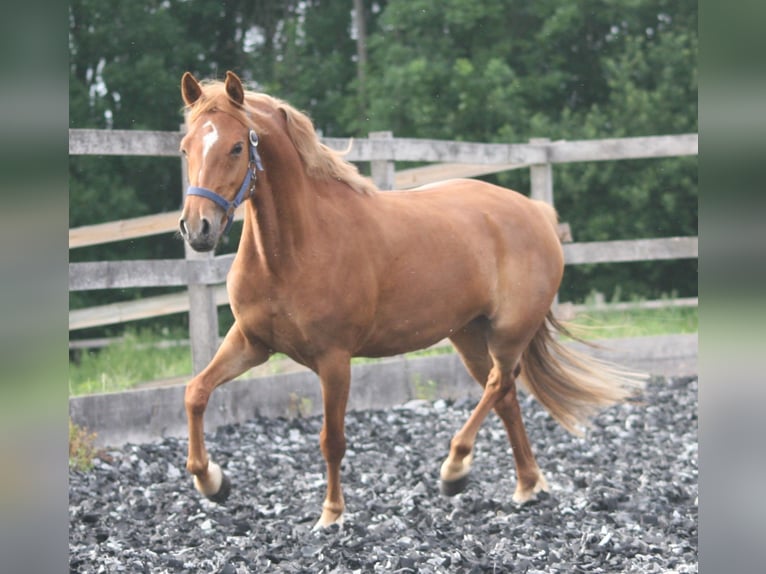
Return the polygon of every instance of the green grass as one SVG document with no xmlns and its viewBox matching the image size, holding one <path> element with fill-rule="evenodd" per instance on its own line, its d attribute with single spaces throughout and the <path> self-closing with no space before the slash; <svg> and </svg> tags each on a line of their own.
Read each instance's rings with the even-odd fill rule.
<svg viewBox="0 0 766 574">
<path fill-rule="evenodd" d="M 597 339 L 622 338 L 668 334 L 696 333 L 698 329 L 698 307 L 670 307 L 665 309 L 610 311 L 589 310 L 579 313 L 571 322 L 578 328 L 576 334 L 586 339 Z"/>
<path fill-rule="evenodd" d="M 158 348 L 151 345 L 159 342 L 184 339 L 184 333 L 155 333 L 149 330 L 134 331 L 128 330 L 121 341 L 99 350 L 92 350 L 82 353 L 78 362 L 69 362 L 69 396 L 86 394 L 112 392 L 130 389 L 143 382 L 184 375 L 189 375 L 193 372 L 189 347 L 184 345 L 166 348 Z"/>
<path fill-rule="evenodd" d="M 78 363 L 70 362 L 69 371 L 69 396 L 96 393 L 113 392 L 133 388 L 140 383 L 178 376 L 190 376 L 192 372 L 190 349 L 186 346 L 157 348 L 151 344 L 165 341 L 185 339 L 186 333 L 155 333 L 149 330 L 135 331 L 129 330 L 122 341 L 101 350 L 83 352 Z M 571 323 L 578 327 L 577 334 L 587 339 L 619 338 L 697 332 L 698 326 L 698 309 L 694 307 L 668 307 L 654 310 L 602 311 L 594 309 L 579 313 Z M 428 356 L 453 352 L 450 346 L 426 349 L 407 356 Z M 353 360 L 355 364 L 375 361 L 370 359 L 359 358 Z"/>
</svg>

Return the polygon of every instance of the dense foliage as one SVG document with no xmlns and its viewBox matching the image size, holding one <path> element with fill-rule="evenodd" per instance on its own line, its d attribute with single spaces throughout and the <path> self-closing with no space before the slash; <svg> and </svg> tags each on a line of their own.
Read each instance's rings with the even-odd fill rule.
<svg viewBox="0 0 766 574">
<path fill-rule="evenodd" d="M 493 142 L 524 142 L 530 138 L 575 139 L 692 133 L 697 131 L 697 3 L 692 0 L 462 0 L 248 1 L 172 0 L 137 2 L 110 0 L 70 0 L 70 127 L 175 130 L 181 122 L 179 78 L 188 69 L 200 78 L 221 77 L 228 68 L 236 71 L 251 87 L 277 95 L 309 113 L 324 136 L 365 136 L 369 131 L 386 129 L 398 136 Z M 570 223 L 577 241 L 697 234 L 697 158 L 572 164 L 554 169 L 555 200 L 563 220 Z M 104 157 L 70 158 L 70 227 L 177 209 L 182 201 L 179 163 L 172 159 Z M 581 300 L 593 289 L 624 298 L 696 294 L 696 261 L 568 268 L 561 299 Z M 70 251 L 72 260 L 181 256 L 182 246 L 176 237 L 160 237 Z M 142 293 L 137 289 L 128 293 L 75 293 L 70 297 L 73 308 Z M 529 175 L 523 170 L 494 176 L 494 181 L 526 192 Z M 354 7 L 363 6 L 364 26 L 359 26 Z M 235 248 L 235 236 L 226 249 Z"/>
</svg>

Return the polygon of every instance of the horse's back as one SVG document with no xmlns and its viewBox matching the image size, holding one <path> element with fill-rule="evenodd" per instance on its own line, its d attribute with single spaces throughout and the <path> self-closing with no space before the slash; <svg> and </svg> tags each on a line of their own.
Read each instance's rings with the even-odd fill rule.
<svg viewBox="0 0 766 574">
<path fill-rule="evenodd" d="M 493 227 L 501 231 L 503 238 L 498 246 L 528 243 L 531 238 L 538 242 L 538 246 L 553 252 L 560 252 L 558 236 L 558 216 L 553 206 L 544 202 L 531 199 L 518 192 L 482 181 L 470 179 L 453 179 L 430 184 L 402 192 L 380 194 L 396 206 L 397 216 L 405 216 L 411 212 L 414 218 L 419 218 L 422 225 L 428 227 L 432 224 L 438 227 L 444 225 L 454 228 L 464 225 L 465 229 L 479 235 Z"/>
</svg>

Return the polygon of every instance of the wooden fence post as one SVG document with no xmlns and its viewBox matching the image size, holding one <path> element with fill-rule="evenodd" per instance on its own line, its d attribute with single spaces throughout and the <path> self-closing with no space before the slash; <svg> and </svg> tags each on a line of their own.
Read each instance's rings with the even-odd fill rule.
<svg viewBox="0 0 766 574">
<path fill-rule="evenodd" d="M 371 166 L 371 176 L 379 190 L 393 190 L 395 183 L 395 162 L 392 160 L 374 160 L 370 162 Z M 369 132 L 369 140 L 393 140 L 393 133 L 390 131 L 380 131 L 378 132 Z"/>
<path fill-rule="evenodd" d="M 552 164 L 548 163 L 530 165 L 531 191 L 531 198 L 544 201 L 552 205 L 554 204 L 553 195 L 553 179 Z M 537 145 L 550 143 L 549 138 L 531 138 L 529 144 Z"/>
<path fill-rule="evenodd" d="M 189 282 L 188 286 L 189 306 L 189 333 L 192 361 L 193 373 L 197 374 L 204 369 L 213 357 L 218 347 L 219 331 L 217 308 L 215 301 L 213 286 L 199 283 Z M 194 250 L 184 241 L 184 251 L 186 261 L 196 261 L 214 258 L 213 252 L 198 253 Z M 188 186 L 187 163 L 186 158 L 182 157 L 181 165 L 182 171 L 182 203 Z M 184 125 L 180 129 L 184 131 Z"/>
<path fill-rule="evenodd" d="M 551 163 L 544 163 L 542 164 L 535 164 L 530 166 L 530 196 L 534 199 L 543 201 L 551 205 L 554 205 L 553 192 L 553 172 Z M 550 138 L 530 138 L 530 144 L 537 145 L 550 143 Z M 554 312 L 558 314 L 559 296 L 557 292 L 552 305 Z"/>
</svg>

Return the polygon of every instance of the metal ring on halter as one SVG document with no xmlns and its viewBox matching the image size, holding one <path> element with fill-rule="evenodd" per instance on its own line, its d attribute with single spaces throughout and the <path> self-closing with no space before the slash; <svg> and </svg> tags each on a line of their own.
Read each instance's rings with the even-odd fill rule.
<svg viewBox="0 0 766 574">
<path fill-rule="evenodd" d="M 257 150 L 259 139 L 257 134 L 252 128 L 249 132 L 249 140 L 251 145 L 250 152 L 250 158 L 252 163 L 254 163 L 257 170 L 264 171 L 260 156 Z"/>
</svg>

